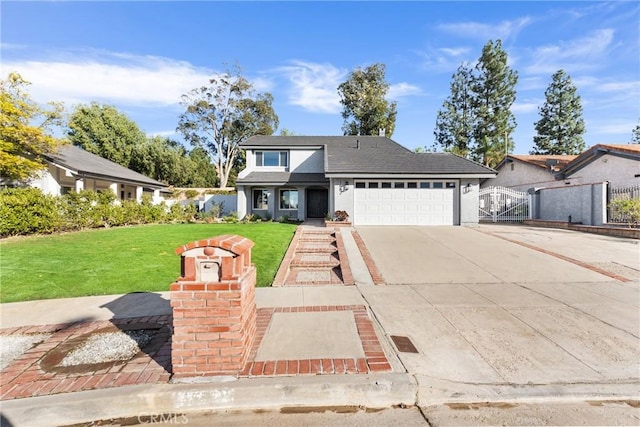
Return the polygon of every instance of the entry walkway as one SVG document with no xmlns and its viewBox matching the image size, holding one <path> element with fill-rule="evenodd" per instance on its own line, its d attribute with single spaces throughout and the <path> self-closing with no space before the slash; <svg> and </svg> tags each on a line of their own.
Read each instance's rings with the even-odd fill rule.
<svg viewBox="0 0 640 427">
<path fill-rule="evenodd" d="M 297 229 L 273 282 L 273 286 L 277 287 L 281 286 L 328 285 L 353 285 L 354 281 L 342 235 L 338 228 L 326 227 L 320 221 L 310 223 L 304 223 Z"/>
</svg>

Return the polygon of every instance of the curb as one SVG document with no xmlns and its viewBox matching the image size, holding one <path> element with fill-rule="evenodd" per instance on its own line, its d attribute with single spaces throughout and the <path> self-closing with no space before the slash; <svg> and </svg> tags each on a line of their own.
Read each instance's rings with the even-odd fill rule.
<svg viewBox="0 0 640 427">
<path fill-rule="evenodd" d="M 265 410 L 296 407 L 332 407 L 355 406 L 366 408 L 388 408 L 394 406 L 412 406 L 416 404 L 418 386 L 416 380 L 409 374 L 392 374 L 292 377 L 230 380 L 226 377 L 211 378 L 206 382 L 170 384 L 140 385 L 21 399 L 2 402 L 2 421 L 15 427 L 22 426 L 38 427 L 71 425 L 111 419 L 143 417 L 153 415 L 176 415 L 188 413 L 222 410 Z"/>
</svg>

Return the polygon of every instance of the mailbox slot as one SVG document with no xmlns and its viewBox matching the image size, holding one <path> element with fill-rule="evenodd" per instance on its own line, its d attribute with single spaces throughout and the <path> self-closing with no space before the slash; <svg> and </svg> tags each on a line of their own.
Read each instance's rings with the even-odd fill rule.
<svg viewBox="0 0 640 427">
<path fill-rule="evenodd" d="M 198 263 L 197 273 L 197 280 L 204 282 L 219 282 L 221 278 L 220 263 L 213 261 L 202 261 Z"/>
</svg>

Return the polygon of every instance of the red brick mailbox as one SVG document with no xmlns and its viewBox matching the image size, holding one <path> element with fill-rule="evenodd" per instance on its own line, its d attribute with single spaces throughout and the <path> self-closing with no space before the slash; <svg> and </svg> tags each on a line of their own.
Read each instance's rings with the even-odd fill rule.
<svg viewBox="0 0 640 427">
<path fill-rule="evenodd" d="M 175 378 L 219 375 L 235 375 L 242 371 L 254 339 L 256 330 L 256 310 L 255 297 L 256 269 L 251 263 L 251 249 L 254 244 L 251 240 L 235 235 L 224 235 L 187 244 L 176 249 L 175 253 L 181 255 L 181 275 L 171 286 L 171 306 L 173 311 L 172 361 L 173 373 Z"/>
</svg>

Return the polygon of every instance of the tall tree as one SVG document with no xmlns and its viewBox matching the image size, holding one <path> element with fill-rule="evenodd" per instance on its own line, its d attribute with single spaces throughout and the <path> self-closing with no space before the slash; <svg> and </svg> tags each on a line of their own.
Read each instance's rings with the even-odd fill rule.
<svg viewBox="0 0 640 427">
<path fill-rule="evenodd" d="M 514 145 L 510 135 L 516 127 L 515 117 L 510 109 L 516 98 L 516 92 L 515 87 L 518 80 L 518 74 L 508 66 L 507 54 L 502 48 L 501 39 L 494 43 L 491 39 L 482 49 L 482 53 L 476 66 L 472 86 L 474 94 L 474 107 L 475 115 L 474 138 L 476 142 L 472 158 L 488 166 L 495 166 L 506 153 L 512 151 Z"/>
<path fill-rule="evenodd" d="M 38 171 L 45 168 L 44 154 L 54 153 L 59 145 L 65 142 L 56 139 L 49 134 L 49 126 L 59 125 L 62 117 L 62 105 L 50 103 L 49 109 L 42 108 L 31 99 L 26 90 L 29 83 L 16 73 L 10 73 L 6 80 L 0 80 L 0 175 L 3 180 L 25 180 Z"/>
<path fill-rule="evenodd" d="M 545 92 L 545 103 L 539 110 L 540 118 L 535 124 L 537 135 L 533 138 L 535 146 L 530 154 L 579 154 L 585 150 L 585 144 L 583 138 L 585 131 L 585 125 L 582 115 L 582 109 L 580 97 L 577 93 L 577 88 L 572 82 L 570 76 L 561 69 L 554 73 L 550 84 Z"/>
<path fill-rule="evenodd" d="M 442 107 L 438 112 L 436 122 L 436 128 L 434 132 L 436 142 L 433 148 L 440 147 L 446 151 L 451 152 L 466 157 L 472 151 L 474 120 L 472 82 L 472 71 L 463 63 L 453 75 L 450 86 L 451 94 L 444 102 Z"/>
<path fill-rule="evenodd" d="M 210 159 L 209 155 L 205 149 L 201 147 L 195 147 L 189 154 L 189 158 L 193 165 L 193 175 L 190 179 L 188 186 L 193 187 L 213 187 L 217 185 L 217 181 L 216 170 Z"/>
<path fill-rule="evenodd" d="M 637 124 L 635 128 L 632 131 L 632 135 L 630 143 L 633 144 L 640 144 L 640 124 Z"/>
<path fill-rule="evenodd" d="M 385 99 L 390 85 L 385 80 L 385 64 L 376 63 L 364 69 L 358 68 L 349 74 L 347 80 L 339 85 L 338 89 L 343 107 L 342 115 L 344 122 L 342 130 L 345 135 L 378 135 L 381 128 L 385 130 L 385 135 L 390 137 L 393 133 L 397 114 L 395 101 L 390 103 Z"/>
<path fill-rule="evenodd" d="M 132 120 L 112 106 L 99 104 L 94 102 L 89 105 L 79 105 L 71 115 L 68 125 L 69 129 L 67 135 L 73 144 L 81 147 L 87 151 L 129 168 L 133 147 L 144 144 L 146 140 L 146 136 Z"/>
<path fill-rule="evenodd" d="M 271 135 L 278 126 L 278 118 L 273 108 L 273 96 L 268 93 L 254 94 L 253 86 L 241 73 L 240 69 L 237 65 L 233 70 L 209 79 L 209 85 L 194 89 L 182 97 L 182 105 L 187 109 L 180 117 L 178 129 L 193 146 L 205 148 L 213 160 L 219 180 L 220 189 L 226 187 L 230 175 L 240 151 L 239 143 L 252 135 Z"/>
</svg>

